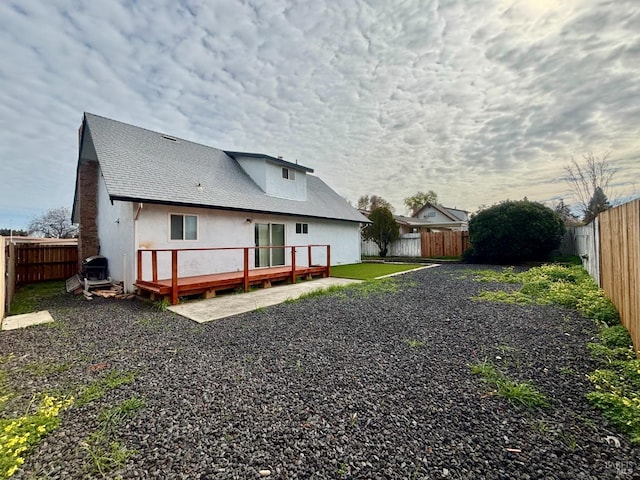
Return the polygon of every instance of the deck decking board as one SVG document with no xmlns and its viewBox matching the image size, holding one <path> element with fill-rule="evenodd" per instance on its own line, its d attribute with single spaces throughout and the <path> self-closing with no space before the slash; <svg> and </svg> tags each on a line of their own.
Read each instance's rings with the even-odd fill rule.
<svg viewBox="0 0 640 480">
<path fill-rule="evenodd" d="M 178 277 L 177 282 L 177 295 L 180 296 L 201 294 L 210 291 L 223 290 L 240 287 L 245 287 L 245 276 L 244 271 L 237 271 L 185 277 Z M 266 282 L 273 282 L 291 280 L 293 276 L 291 266 L 283 266 L 249 270 L 248 275 L 248 285 L 262 284 Z M 141 290 L 163 296 L 172 296 L 172 278 L 167 279 L 149 280 L 138 279 L 134 285 Z M 327 266 L 313 266 L 309 267 L 296 267 L 295 272 L 295 278 L 321 275 L 326 277 L 327 271 Z"/>
</svg>

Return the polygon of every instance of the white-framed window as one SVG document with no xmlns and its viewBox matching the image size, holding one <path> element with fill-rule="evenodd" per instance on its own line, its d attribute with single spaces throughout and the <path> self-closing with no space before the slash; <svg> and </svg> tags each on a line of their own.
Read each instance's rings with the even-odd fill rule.
<svg viewBox="0 0 640 480">
<path fill-rule="evenodd" d="M 291 180 L 295 180 L 295 170 L 284 167 L 282 169 L 282 178 L 285 179 Z"/>
<path fill-rule="evenodd" d="M 308 224 L 306 223 L 296 223 L 296 234 L 308 234 Z"/>
<path fill-rule="evenodd" d="M 174 241 L 187 240 L 198 240 L 198 215 L 172 214 L 169 214 L 170 240 Z"/>
</svg>

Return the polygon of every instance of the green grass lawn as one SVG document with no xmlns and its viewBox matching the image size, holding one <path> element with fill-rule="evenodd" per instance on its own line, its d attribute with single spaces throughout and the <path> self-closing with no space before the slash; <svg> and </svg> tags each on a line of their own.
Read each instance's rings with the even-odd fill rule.
<svg viewBox="0 0 640 480">
<path fill-rule="evenodd" d="M 56 280 L 52 281 L 47 281 L 25 285 L 17 288 L 13 300 L 10 307 L 9 315 L 14 315 L 34 312 L 38 307 L 38 303 L 43 300 L 65 294 L 65 280 Z"/>
<path fill-rule="evenodd" d="M 410 270 L 424 266 L 419 264 L 396 264 L 374 263 L 360 263 L 356 264 L 352 264 L 336 266 L 331 267 L 331 277 L 356 279 L 361 280 L 371 280 L 384 275 Z"/>
</svg>

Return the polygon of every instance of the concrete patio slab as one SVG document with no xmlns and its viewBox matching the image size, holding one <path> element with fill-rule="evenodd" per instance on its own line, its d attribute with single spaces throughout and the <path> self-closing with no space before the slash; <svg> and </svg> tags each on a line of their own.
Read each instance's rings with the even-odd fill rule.
<svg viewBox="0 0 640 480">
<path fill-rule="evenodd" d="M 18 315 L 10 316 L 7 317 L 2 320 L 2 330 L 12 330 L 40 324 L 53 322 L 54 320 L 47 310 Z"/>
<path fill-rule="evenodd" d="M 295 284 L 277 286 L 245 293 L 225 295 L 218 297 L 186 303 L 168 307 L 169 310 L 199 323 L 203 323 L 231 316 L 282 303 L 290 299 L 295 299 L 309 292 L 338 285 L 347 285 L 361 282 L 357 280 L 329 277 Z"/>
</svg>

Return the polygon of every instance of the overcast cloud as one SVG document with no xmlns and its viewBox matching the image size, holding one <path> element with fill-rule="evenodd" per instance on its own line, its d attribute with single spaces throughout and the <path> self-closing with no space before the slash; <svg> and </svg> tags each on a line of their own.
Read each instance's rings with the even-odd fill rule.
<svg viewBox="0 0 640 480">
<path fill-rule="evenodd" d="M 444 205 L 470 210 L 505 199 L 570 200 L 566 185 L 558 179 L 573 155 L 610 153 L 620 171 L 617 176 L 622 192 L 630 194 L 640 173 L 640 5 L 637 0 L 606 2 L 567 0 L 322 1 L 249 0 L 239 1 L 3 1 L 0 5 L 0 227 L 24 227 L 32 216 L 52 207 L 72 205 L 77 157 L 77 130 L 86 111 L 224 149 L 265 153 L 309 166 L 339 193 L 354 202 L 362 194 L 380 194 L 403 212 L 402 199 L 419 190 L 435 189 Z"/>
</svg>

